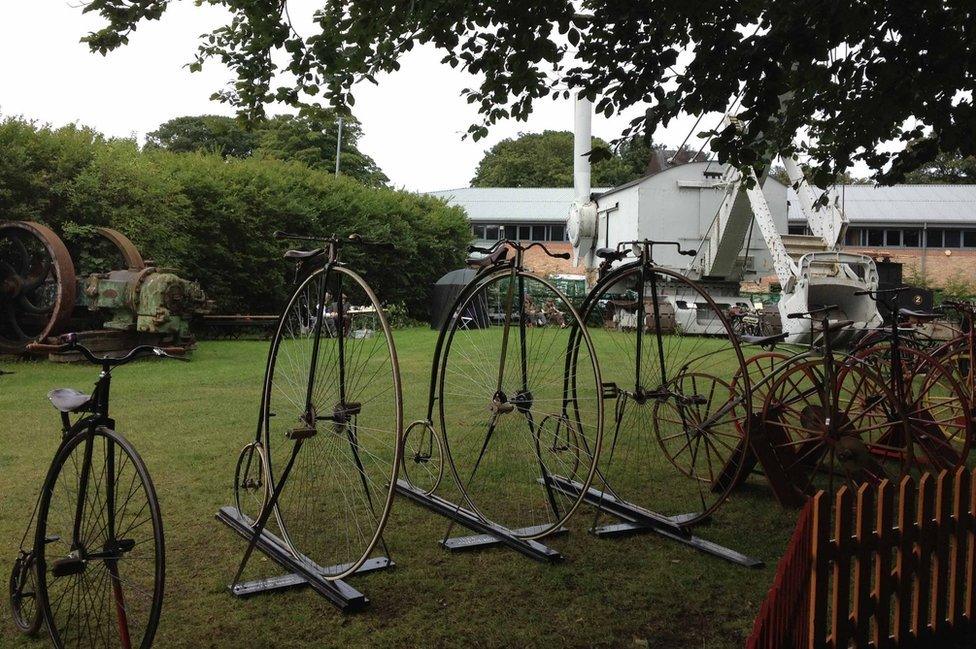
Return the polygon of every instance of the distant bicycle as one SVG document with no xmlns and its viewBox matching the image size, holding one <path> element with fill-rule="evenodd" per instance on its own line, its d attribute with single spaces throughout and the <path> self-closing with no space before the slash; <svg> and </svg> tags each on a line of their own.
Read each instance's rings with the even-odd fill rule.
<svg viewBox="0 0 976 649">
<path fill-rule="evenodd" d="M 62 438 L 23 538 L 9 582 L 10 603 L 15 624 L 22 633 L 35 635 L 44 621 L 55 647 L 112 647 L 149 649 L 154 641 L 163 599 L 165 566 L 162 518 L 152 480 L 138 452 L 116 429 L 109 412 L 112 369 L 143 356 L 179 359 L 180 349 L 138 346 L 119 358 L 97 357 L 70 333 L 57 345 L 31 344 L 28 351 L 57 353 L 74 350 L 102 369 L 91 395 L 68 389 L 55 389 L 47 395 L 62 417 Z M 26 545 L 36 518 L 33 545 Z M 72 413 L 80 416 L 73 424 L 69 418 Z"/>
<path fill-rule="evenodd" d="M 728 311 L 728 316 L 733 334 L 739 338 L 746 336 L 763 337 L 769 335 L 769 331 L 761 312 L 738 306 L 732 306 Z"/>
</svg>

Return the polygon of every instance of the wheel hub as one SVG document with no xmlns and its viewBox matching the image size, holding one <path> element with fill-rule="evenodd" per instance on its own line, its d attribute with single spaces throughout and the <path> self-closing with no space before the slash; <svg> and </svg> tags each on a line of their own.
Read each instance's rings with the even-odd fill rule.
<svg viewBox="0 0 976 649">
<path fill-rule="evenodd" d="M 516 405 L 508 400 L 507 396 L 503 391 L 499 390 L 493 396 L 488 408 L 492 412 L 495 414 L 505 414 L 515 411 Z"/>
<path fill-rule="evenodd" d="M 531 391 L 519 391 L 513 398 L 511 402 L 518 411 L 524 414 L 528 412 L 532 408 L 533 402 L 533 397 Z"/>
</svg>

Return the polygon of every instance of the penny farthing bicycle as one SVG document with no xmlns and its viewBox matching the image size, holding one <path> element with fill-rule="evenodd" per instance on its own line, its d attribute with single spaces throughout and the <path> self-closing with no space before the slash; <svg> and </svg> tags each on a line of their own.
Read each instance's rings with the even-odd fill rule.
<svg viewBox="0 0 976 649">
<path fill-rule="evenodd" d="M 727 498 L 742 469 L 742 448 L 748 435 L 751 412 L 749 376 L 744 372 L 744 357 L 725 313 L 699 285 L 676 272 L 655 265 L 652 254 L 655 246 L 674 246 L 680 254 L 693 256 L 696 252 L 683 250 L 677 242 L 643 240 L 624 243 L 595 252 L 602 260 L 599 280 L 587 297 L 580 312 L 600 356 L 606 399 L 605 446 L 598 472 L 604 491 L 592 493 L 589 502 L 597 507 L 597 516 L 606 505 L 618 505 L 643 514 L 663 515 L 671 523 L 687 527 L 708 518 Z M 573 340 L 567 359 L 567 397 L 577 391 L 578 362 L 575 354 L 580 340 Z M 616 266 L 632 255 L 637 259 Z M 691 335 L 691 328 L 705 333 Z"/>
<path fill-rule="evenodd" d="M 235 505 L 254 533 L 234 582 L 236 586 L 260 535 L 273 517 L 285 547 L 300 561 L 314 566 L 320 577 L 333 582 L 359 571 L 379 543 L 392 506 L 402 433 L 402 401 L 398 359 L 384 309 L 365 280 L 339 260 L 343 246 L 374 248 L 391 246 L 368 242 L 356 235 L 343 239 L 334 236 L 324 239 L 277 233 L 275 238 L 315 242 L 321 246 L 310 251 L 289 250 L 284 257 L 297 263 L 303 277 L 283 310 L 269 351 L 257 434 L 253 442 L 245 446 L 238 459 L 234 485 Z"/>
<path fill-rule="evenodd" d="M 469 260 L 477 273 L 455 299 L 439 335 L 432 366 L 427 419 L 412 423 L 406 435 L 403 457 L 403 473 L 412 488 L 429 495 L 437 489 L 447 468 L 465 503 L 477 517 L 524 540 L 539 539 L 559 530 L 582 503 L 582 495 L 565 493 L 554 487 L 551 476 L 568 475 L 588 486 L 595 474 L 601 446 L 603 417 L 600 373 L 593 347 L 576 309 L 551 281 L 524 269 L 525 252 L 538 248 L 549 257 L 568 258 L 568 254 L 551 252 L 542 244 L 502 240 L 487 248 L 469 249 L 486 256 Z M 564 408 L 565 355 L 570 339 L 579 338 L 576 391 L 570 408 Z"/>
</svg>

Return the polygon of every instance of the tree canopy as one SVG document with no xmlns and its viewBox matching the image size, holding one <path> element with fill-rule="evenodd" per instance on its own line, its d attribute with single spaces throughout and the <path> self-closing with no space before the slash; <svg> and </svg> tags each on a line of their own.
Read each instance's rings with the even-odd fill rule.
<svg viewBox="0 0 976 649">
<path fill-rule="evenodd" d="M 905 178 L 906 182 L 918 184 L 934 184 L 938 183 L 953 184 L 976 184 L 976 156 L 961 157 L 942 153 L 932 160 L 921 167 L 907 174 Z"/>
<path fill-rule="evenodd" d="M 569 187 L 573 185 L 574 136 L 572 132 L 547 130 L 542 133 L 522 134 L 518 137 L 503 140 L 487 151 L 478 166 L 470 185 L 478 187 Z M 628 143 L 617 152 L 609 153 L 592 164 L 592 185 L 597 186 L 612 187 L 644 175 L 651 153 L 651 147 L 643 142 L 637 141 Z M 598 138 L 594 138 L 594 149 L 609 151 L 609 144 Z"/>
<path fill-rule="evenodd" d="M 467 91 L 467 99 L 478 107 L 484 120 L 469 127 L 473 137 L 483 137 L 491 124 L 509 117 L 525 119 L 538 98 L 580 91 L 597 100 L 596 111 L 609 115 L 637 106 L 647 110 L 633 121 L 630 130 L 652 133 L 682 113 L 697 115 L 734 108 L 744 126 L 727 125 L 710 143 L 719 160 L 742 167 L 764 163 L 775 152 L 797 148 L 809 155 L 816 183 L 823 185 L 857 161 L 865 162 L 880 182 L 894 182 L 942 154 L 976 155 L 974 95 L 976 74 L 976 5 L 970 0 L 857 0 L 827 4 L 814 0 L 771 0 L 764 2 L 690 2 L 686 0 L 543 0 L 539 2 L 470 2 L 466 0 L 321 0 L 309 34 L 298 34 L 288 15 L 289 0 L 206 0 L 229 10 L 230 20 L 203 37 L 191 69 L 212 58 L 227 64 L 237 78 L 214 96 L 237 107 L 246 116 L 260 116 L 268 103 L 306 104 L 327 101 L 338 107 L 352 107 L 351 87 L 360 80 L 374 81 L 378 73 L 398 70 L 400 57 L 418 44 L 430 44 L 444 53 L 443 62 L 475 74 L 479 84 Z M 87 0 L 84 11 L 100 13 L 106 24 L 84 38 L 93 51 L 104 53 L 126 44 L 139 24 L 162 17 L 171 0 Z M 897 152 L 882 144 L 917 142 Z"/>
<path fill-rule="evenodd" d="M 338 132 L 338 121 L 335 111 L 319 111 L 317 117 L 282 115 L 249 123 L 231 117 L 211 115 L 177 117 L 162 124 L 157 130 L 147 134 L 147 147 L 165 149 L 175 152 L 199 151 L 237 158 L 253 156 L 300 162 L 312 168 L 334 172 Z M 373 160 L 359 150 L 358 145 L 362 132 L 359 122 L 347 116 L 343 122 L 340 155 L 340 173 L 368 185 L 384 185 L 389 181 Z"/>
</svg>

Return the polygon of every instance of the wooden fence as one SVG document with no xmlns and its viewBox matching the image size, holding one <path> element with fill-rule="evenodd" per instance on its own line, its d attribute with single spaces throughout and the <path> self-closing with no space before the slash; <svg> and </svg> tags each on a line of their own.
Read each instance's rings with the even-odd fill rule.
<svg viewBox="0 0 976 649">
<path fill-rule="evenodd" d="M 802 510 L 798 525 L 747 643 L 748 649 L 846 649 L 850 647 L 950 647 L 952 642 L 976 630 L 976 475 L 963 467 L 954 473 L 925 474 L 917 484 L 908 476 L 897 486 L 886 481 L 876 486 L 864 485 L 855 492 L 843 487 L 832 499 L 821 491 Z"/>
</svg>

